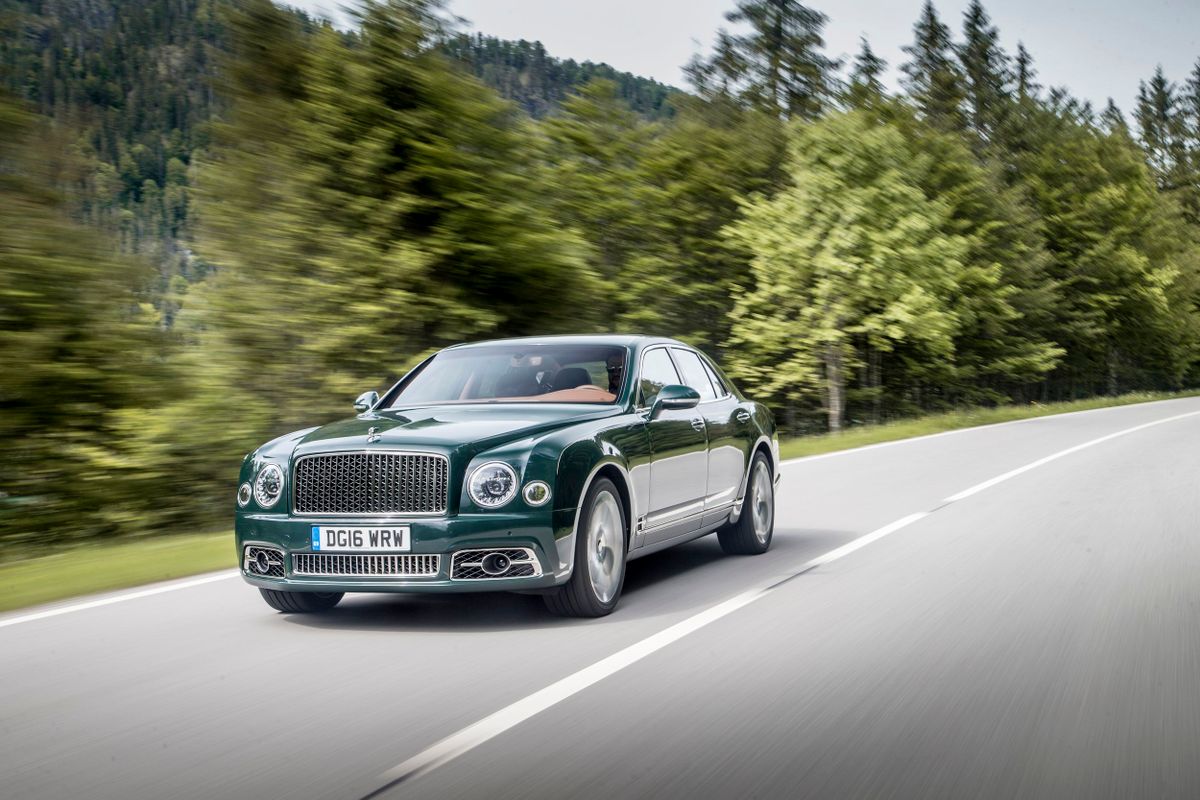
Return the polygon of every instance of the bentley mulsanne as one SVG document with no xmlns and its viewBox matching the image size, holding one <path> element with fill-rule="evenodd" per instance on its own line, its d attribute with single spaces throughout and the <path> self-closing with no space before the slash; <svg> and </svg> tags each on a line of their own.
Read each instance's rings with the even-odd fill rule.
<svg viewBox="0 0 1200 800">
<path fill-rule="evenodd" d="M 778 439 L 769 409 L 745 397 L 707 355 L 679 341 L 654 337 L 607 335 L 510 339 L 449 347 L 424 360 L 384 393 L 366 392 L 355 401 L 356 416 L 319 427 L 297 431 L 262 445 L 244 458 L 237 492 L 236 537 L 242 574 L 273 609 L 289 613 L 326 611 L 349 592 L 540 592 L 552 613 L 589 617 L 610 614 L 620 598 L 628 561 L 714 532 L 726 553 L 751 555 L 767 552 L 774 532 L 774 494 L 779 475 Z"/>
</svg>

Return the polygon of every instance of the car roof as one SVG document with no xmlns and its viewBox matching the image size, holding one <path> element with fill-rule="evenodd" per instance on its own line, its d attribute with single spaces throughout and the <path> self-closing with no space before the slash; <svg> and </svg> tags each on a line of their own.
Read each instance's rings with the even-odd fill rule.
<svg viewBox="0 0 1200 800">
<path fill-rule="evenodd" d="M 637 334 L 572 334 L 562 335 L 509 338 L 459 344 L 445 349 L 455 349 L 469 347 L 501 346 L 516 343 L 535 345 L 569 344 L 586 345 L 607 345 L 627 347 L 644 347 L 651 344 L 667 344 L 688 347 L 685 343 L 670 338 Z"/>
</svg>

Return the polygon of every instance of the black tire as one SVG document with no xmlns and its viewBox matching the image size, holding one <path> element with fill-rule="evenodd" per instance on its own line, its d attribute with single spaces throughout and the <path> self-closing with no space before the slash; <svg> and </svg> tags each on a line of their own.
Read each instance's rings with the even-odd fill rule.
<svg viewBox="0 0 1200 800">
<path fill-rule="evenodd" d="M 317 613 L 329 610 L 336 606 L 344 596 L 342 592 L 328 593 L 279 591 L 260 588 L 260 593 L 267 604 L 278 611 L 285 613 Z"/>
<path fill-rule="evenodd" d="M 550 612 L 560 616 L 577 617 L 600 617 L 611 613 L 618 603 L 624 582 L 629 528 L 620 494 L 613 482 L 606 478 L 599 478 L 592 484 L 584 500 L 576 535 L 574 568 L 570 580 L 543 597 Z M 616 515 L 620 528 L 615 537 L 610 533 L 610 545 L 619 541 L 620 553 L 615 553 L 612 547 L 606 548 L 613 560 L 608 562 L 601 556 L 602 563 L 611 563 L 611 571 L 603 572 L 594 581 L 592 571 L 593 559 L 589 557 L 588 544 L 594 516 L 599 514 L 604 516 L 600 522 L 612 520 L 612 501 L 615 501 Z M 609 589 L 609 598 L 601 597 L 597 591 L 597 583 Z"/>
<path fill-rule="evenodd" d="M 746 492 L 740 515 L 736 523 L 729 523 L 718 530 L 719 543 L 725 553 L 736 555 L 757 555 L 767 552 L 772 541 L 775 513 L 774 483 L 769 461 L 760 450 L 753 458 L 748 476 Z M 765 525 L 762 515 L 763 507 L 758 504 L 764 494 L 766 514 Z M 765 481 L 759 479 L 760 473 L 765 476 Z M 756 517 L 756 508 L 760 511 Z"/>
</svg>

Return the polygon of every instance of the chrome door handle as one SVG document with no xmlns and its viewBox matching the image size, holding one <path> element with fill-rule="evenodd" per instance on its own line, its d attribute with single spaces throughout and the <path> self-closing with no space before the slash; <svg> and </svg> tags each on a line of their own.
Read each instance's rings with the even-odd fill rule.
<svg viewBox="0 0 1200 800">
<path fill-rule="evenodd" d="M 735 415 L 737 420 L 741 422 L 749 422 L 751 418 L 750 412 L 743 410 L 739 410 Z"/>
<path fill-rule="evenodd" d="M 699 431 L 703 431 L 705 428 L 705 423 L 703 418 L 698 417 L 691 419 L 691 425 L 695 430 Z"/>
</svg>

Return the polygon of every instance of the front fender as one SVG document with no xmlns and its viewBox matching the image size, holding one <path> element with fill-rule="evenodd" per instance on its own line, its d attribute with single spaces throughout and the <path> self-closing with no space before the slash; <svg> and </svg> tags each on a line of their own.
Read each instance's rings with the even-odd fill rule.
<svg viewBox="0 0 1200 800">
<path fill-rule="evenodd" d="M 644 471 L 648 482 L 648 469 L 639 471 L 639 462 L 648 448 L 648 440 L 641 425 L 614 431 L 610 430 L 564 444 L 558 454 L 554 484 L 554 517 L 561 578 L 569 577 L 574 565 L 575 543 L 583 500 L 592 484 L 602 472 L 610 476 L 622 491 L 628 525 L 627 546 L 633 548 L 642 499 L 648 488 L 639 485 L 640 472 Z M 644 461 L 648 468 L 648 455 Z"/>
</svg>

